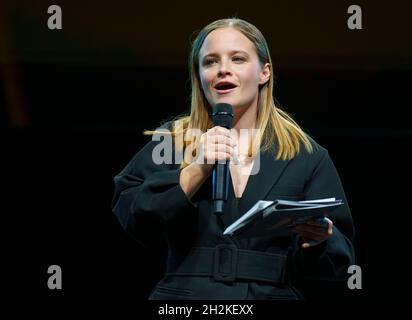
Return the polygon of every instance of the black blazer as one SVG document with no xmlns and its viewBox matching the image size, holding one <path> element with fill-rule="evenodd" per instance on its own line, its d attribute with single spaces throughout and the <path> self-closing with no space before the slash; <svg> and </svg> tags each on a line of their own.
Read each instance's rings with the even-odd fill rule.
<svg viewBox="0 0 412 320">
<path fill-rule="evenodd" d="M 219 218 L 211 212 L 211 176 L 189 201 L 179 184 L 180 164 L 154 164 L 152 158 L 152 150 L 160 142 L 152 141 L 136 154 L 126 167 L 115 178 L 115 194 L 113 200 L 113 211 L 124 228 L 143 245 L 149 246 L 163 237 L 167 238 L 169 248 L 166 275 L 151 292 L 150 299 L 297 299 L 302 298 L 294 283 L 301 278 L 342 280 L 347 278 L 347 267 L 354 263 L 353 242 L 354 229 L 349 207 L 339 177 L 326 149 L 311 140 L 315 152 L 310 154 L 304 149 L 292 160 L 276 160 L 273 152 L 260 152 L 260 172 L 250 176 L 242 198 L 235 198 L 232 183 L 230 179 L 229 197 L 223 216 Z M 304 250 L 300 248 L 301 241 L 297 235 L 285 237 L 259 237 L 248 239 L 239 239 L 222 235 L 223 229 L 248 210 L 259 200 L 291 199 L 296 200 L 306 200 L 333 197 L 343 200 L 344 204 L 333 211 L 329 217 L 334 222 L 333 235 L 321 244 Z"/>
</svg>

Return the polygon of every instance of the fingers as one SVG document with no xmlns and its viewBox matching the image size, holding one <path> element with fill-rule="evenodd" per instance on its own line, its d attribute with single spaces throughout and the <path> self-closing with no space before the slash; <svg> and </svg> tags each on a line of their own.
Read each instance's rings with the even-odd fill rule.
<svg viewBox="0 0 412 320">
<path fill-rule="evenodd" d="M 231 138 L 224 135 L 209 135 L 211 136 L 206 136 L 205 139 L 206 145 L 224 145 L 228 147 L 234 147 L 236 144 Z"/>
<path fill-rule="evenodd" d="M 303 235 L 304 234 L 309 234 L 315 236 L 319 236 L 319 237 L 327 235 L 327 229 L 315 226 L 302 225 L 298 225 L 294 227 L 293 226 L 292 231 Z"/>
<path fill-rule="evenodd" d="M 330 219 L 326 217 L 321 217 L 323 218 L 312 219 L 307 221 L 306 224 L 307 225 L 313 227 L 313 229 L 319 231 L 324 230 L 329 236 L 332 235 L 333 231 L 333 223 Z"/>
<path fill-rule="evenodd" d="M 216 126 L 209 130 L 201 136 L 201 147 L 204 161 L 209 164 L 213 164 L 217 161 L 223 163 L 227 160 L 229 160 L 234 157 L 235 153 L 236 142 L 232 139 L 230 130 L 225 128 Z"/>
<path fill-rule="evenodd" d="M 327 221 L 328 225 L 328 230 L 327 232 L 330 237 L 333 233 L 333 223 L 329 218 L 325 217 L 323 218 Z"/>
<path fill-rule="evenodd" d="M 302 237 L 303 241 L 302 246 L 300 246 L 304 249 L 308 248 L 312 246 L 314 246 L 320 243 L 321 242 L 319 242 L 315 240 L 307 240 L 303 238 Z"/>
<path fill-rule="evenodd" d="M 220 163 L 224 163 L 232 157 L 230 152 L 207 152 L 205 156 L 206 162 L 208 164 L 215 164 L 216 162 Z"/>
<path fill-rule="evenodd" d="M 212 143 L 208 144 L 203 147 L 204 157 L 207 162 L 207 163 L 211 163 L 213 164 L 217 161 L 224 161 L 229 160 L 234 156 L 235 152 L 234 148 L 225 144 L 215 143 Z"/>
<path fill-rule="evenodd" d="M 327 237 L 315 237 L 309 234 L 310 235 L 302 236 L 301 235 L 302 240 L 302 244 L 301 247 L 305 249 L 306 248 L 315 246 L 319 244 L 327 239 Z"/>
<path fill-rule="evenodd" d="M 229 129 L 217 126 L 216 126 L 212 128 L 207 130 L 207 131 L 205 134 L 208 136 L 224 136 L 228 138 L 232 138 L 231 130 L 229 130 Z"/>
<path fill-rule="evenodd" d="M 317 242 L 318 242 L 322 241 L 328 237 L 325 233 L 321 234 L 320 233 L 316 233 L 305 231 L 297 230 L 295 229 L 291 231 L 298 234 L 302 237 L 308 240 L 314 240 Z"/>
<path fill-rule="evenodd" d="M 291 231 L 298 234 L 302 237 L 303 242 L 302 244 L 302 248 L 306 248 L 317 245 L 325 240 L 333 234 L 333 222 L 329 219 L 325 217 L 325 218 L 318 219 L 314 220 L 310 220 L 304 224 L 300 224 L 293 227 Z"/>
<path fill-rule="evenodd" d="M 324 226 L 328 226 L 330 224 L 334 225 L 333 224 L 333 223 L 329 218 L 325 217 L 319 217 L 317 218 L 313 218 L 308 220 L 306 223 L 310 225 Z"/>
</svg>

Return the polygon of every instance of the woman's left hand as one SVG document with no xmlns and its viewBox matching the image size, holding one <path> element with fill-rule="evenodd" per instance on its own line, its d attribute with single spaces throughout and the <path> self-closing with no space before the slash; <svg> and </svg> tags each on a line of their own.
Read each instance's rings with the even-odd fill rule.
<svg viewBox="0 0 412 320">
<path fill-rule="evenodd" d="M 325 217 L 321 219 L 312 219 L 303 224 L 298 224 L 292 228 L 292 232 L 299 234 L 302 238 L 303 242 L 302 244 L 302 248 L 305 249 L 309 247 L 314 246 L 324 241 L 333 234 L 333 222 Z"/>
</svg>

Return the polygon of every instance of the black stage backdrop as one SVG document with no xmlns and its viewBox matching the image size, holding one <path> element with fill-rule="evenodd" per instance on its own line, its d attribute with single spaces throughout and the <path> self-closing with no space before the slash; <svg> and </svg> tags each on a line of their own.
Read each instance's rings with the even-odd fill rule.
<svg viewBox="0 0 412 320">
<path fill-rule="evenodd" d="M 410 243 L 410 150 L 412 146 L 412 131 L 409 118 L 412 60 L 410 3 L 395 1 L 380 4 L 357 2 L 362 9 L 363 30 L 349 30 L 347 25 L 349 1 L 297 3 L 287 1 L 226 4 L 212 2 L 195 4 L 171 3 L 142 4 L 134 1 L 119 1 L 109 4 L 93 1 L 83 4 L 59 0 L 63 15 L 63 30 L 48 30 L 47 23 L 49 1 L 1 3 L 0 65 L 1 195 L 1 293 L 2 297 L 51 298 L 134 298 L 144 300 L 164 271 L 166 248 L 161 246 L 153 250 L 143 249 L 124 233 L 111 211 L 114 177 L 149 139 L 141 134 L 143 130 L 155 128 L 161 121 L 186 111 L 188 107 L 189 83 L 186 61 L 192 33 L 214 19 L 235 15 L 254 23 L 267 38 L 272 54 L 276 79 L 275 95 L 287 111 L 322 145 L 328 149 L 342 179 L 356 227 L 356 262 L 362 269 L 362 290 L 351 290 L 327 283 L 307 289 L 308 298 L 317 299 L 364 301 L 374 299 L 403 299 L 402 288 L 411 285 L 408 261 Z M 58 265 L 62 268 L 63 290 L 50 290 L 47 286 L 49 265 Z"/>
</svg>

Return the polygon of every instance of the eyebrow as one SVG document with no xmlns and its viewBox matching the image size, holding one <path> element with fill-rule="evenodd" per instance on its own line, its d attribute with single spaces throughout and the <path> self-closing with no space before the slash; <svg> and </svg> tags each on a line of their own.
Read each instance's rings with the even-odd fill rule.
<svg viewBox="0 0 412 320">
<path fill-rule="evenodd" d="M 228 53 L 231 55 L 239 53 L 244 54 L 248 56 L 250 55 L 245 51 L 241 50 L 233 50 Z M 209 53 L 203 56 L 202 59 L 204 59 L 208 57 L 214 57 L 219 56 L 219 54 L 212 52 L 210 53 Z"/>
</svg>

